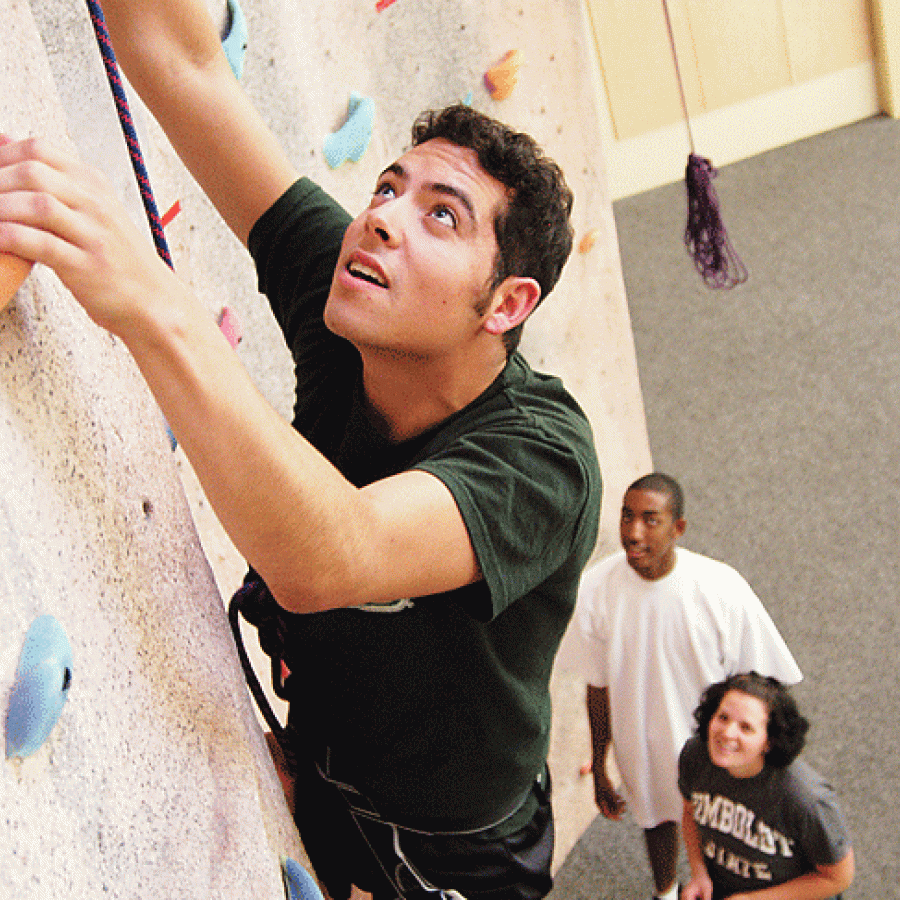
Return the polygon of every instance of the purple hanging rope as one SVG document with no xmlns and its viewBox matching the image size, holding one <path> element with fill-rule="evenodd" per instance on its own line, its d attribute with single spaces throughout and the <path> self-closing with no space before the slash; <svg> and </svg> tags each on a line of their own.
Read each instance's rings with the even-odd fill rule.
<svg viewBox="0 0 900 900">
<path fill-rule="evenodd" d="M 685 176 L 688 208 L 688 217 L 684 235 L 684 243 L 705 283 L 711 288 L 730 289 L 747 280 L 748 271 L 731 244 L 721 217 L 718 196 L 711 182 L 718 172 L 708 160 L 696 154 L 667 0 L 662 1 L 690 147 Z"/>
<path fill-rule="evenodd" d="M 145 209 L 153 239 L 158 254 L 169 267 L 173 267 L 172 261 L 155 201 L 125 92 L 101 6 L 97 0 L 86 0 L 89 12 L 123 132 L 142 201 Z"/>
<path fill-rule="evenodd" d="M 684 235 L 684 243 L 705 283 L 712 288 L 731 288 L 746 281 L 748 276 L 747 270 L 731 244 L 721 218 L 718 197 L 712 182 L 717 173 L 709 161 L 691 152 L 685 174 L 688 203 L 688 219 Z"/>
</svg>

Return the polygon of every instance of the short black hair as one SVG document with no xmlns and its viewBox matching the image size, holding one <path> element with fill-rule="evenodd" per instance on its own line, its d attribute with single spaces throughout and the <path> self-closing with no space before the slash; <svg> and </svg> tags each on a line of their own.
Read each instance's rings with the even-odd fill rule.
<svg viewBox="0 0 900 900">
<path fill-rule="evenodd" d="M 778 768 L 784 768 L 794 761 L 803 749 L 809 725 L 808 720 L 800 714 L 798 707 L 787 686 L 773 677 L 761 675 L 754 671 L 733 675 L 708 687 L 704 693 L 694 714 L 697 725 L 696 730 L 705 743 L 708 739 L 709 725 L 724 697 L 730 691 L 735 690 L 757 698 L 765 704 L 768 710 L 767 735 L 769 748 L 765 755 L 766 764 Z"/>
<path fill-rule="evenodd" d="M 626 494 L 633 490 L 642 490 L 658 492 L 664 495 L 668 498 L 673 517 L 676 521 L 684 518 L 685 506 L 684 493 L 679 483 L 673 477 L 661 472 L 653 472 L 638 479 L 627 488 Z"/>
<path fill-rule="evenodd" d="M 412 127 L 412 144 L 416 146 L 433 139 L 443 139 L 474 152 L 482 169 L 507 188 L 508 205 L 495 218 L 494 227 L 498 248 L 490 292 L 511 276 L 533 277 L 540 287 L 539 304 L 556 284 L 572 249 L 574 233 L 570 221 L 574 198 L 558 165 L 546 155 L 531 136 L 514 130 L 492 118 L 463 104 L 456 104 L 440 110 L 422 112 Z M 522 324 L 503 334 L 508 355 L 519 345 L 522 329 Z"/>
</svg>

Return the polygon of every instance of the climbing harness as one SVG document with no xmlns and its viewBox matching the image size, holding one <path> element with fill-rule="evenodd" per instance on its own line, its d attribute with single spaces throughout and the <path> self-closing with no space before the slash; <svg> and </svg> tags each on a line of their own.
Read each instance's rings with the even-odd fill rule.
<svg viewBox="0 0 900 900">
<path fill-rule="evenodd" d="M 271 660 L 271 676 L 274 693 L 282 699 L 289 700 L 284 681 L 281 655 L 282 637 L 280 625 L 277 616 L 264 612 L 267 589 L 259 578 L 248 577 L 243 584 L 233 595 L 228 605 L 228 616 L 239 657 L 249 689 L 267 725 L 281 745 L 286 730 L 275 714 L 257 677 L 244 645 L 240 627 L 240 616 L 257 628 L 261 647 Z"/>
</svg>

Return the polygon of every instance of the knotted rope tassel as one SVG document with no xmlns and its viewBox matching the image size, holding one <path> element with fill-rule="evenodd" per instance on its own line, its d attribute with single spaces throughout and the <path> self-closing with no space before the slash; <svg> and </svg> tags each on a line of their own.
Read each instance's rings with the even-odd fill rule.
<svg viewBox="0 0 900 900">
<path fill-rule="evenodd" d="M 717 173 L 709 160 L 690 153 L 686 170 L 686 183 L 688 206 L 688 218 L 684 236 L 684 243 L 705 283 L 712 288 L 731 288 L 747 280 L 748 274 L 745 266 L 731 245 L 720 214 L 718 197 L 711 180 Z"/>
<path fill-rule="evenodd" d="M 690 147 L 685 177 L 688 209 L 688 217 L 684 235 L 684 243 L 705 283 L 712 288 L 731 288 L 747 280 L 748 271 L 731 244 L 721 217 L 718 196 L 711 182 L 718 172 L 708 160 L 696 154 L 681 74 L 679 66 L 667 0 L 662 1 Z"/>
</svg>

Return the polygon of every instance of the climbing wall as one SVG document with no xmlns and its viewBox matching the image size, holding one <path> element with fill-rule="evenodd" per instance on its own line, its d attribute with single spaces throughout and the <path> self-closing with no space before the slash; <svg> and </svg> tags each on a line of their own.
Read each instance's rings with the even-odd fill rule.
<svg viewBox="0 0 900 900">
<path fill-rule="evenodd" d="M 34 897 L 37 884 L 50 896 L 283 897 L 280 858 L 302 859 L 244 687 L 221 606 L 245 568 L 202 496 L 181 450 L 171 450 L 160 415 L 128 356 L 116 341 L 92 325 L 50 272 L 37 268 L 0 318 L 0 448 L 8 462 L 0 468 L 0 697 L 13 696 L 21 646 L 34 619 L 52 614 L 72 644 L 71 682 L 59 721 L 34 755 L 5 763 L 0 781 L 0 897 Z M 563 166 L 575 194 L 576 249 L 559 286 L 527 326 L 522 348 L 535 367 L 561 374 L 591 417 L 610 502 L 604 506 L 600 550 L 615 546 L 618 498 L 628 482 L 649 468 L 650 457 L 595 108 L 597 85 L 581 0 L 398 0 L 377 6 L 375 0 L 243 0 L 249 45 L 240 60 L 242 82 L 295 161 L 355 212 L 367 202 L 377 174 L 409 144 L 409 125 L 420 110 L 462 100 L 533 134 Z M 144 219 L 87 12 L 73 0 L 0 0 L 5 39 L 0 49 L 0 130 L 15 136 L 43 133 L 70 144 L 109 175 L 139 224 Z M 180 208 L 166 230 L 176 269 L 215 316 L 226 308 L 237 316 L 245 336 L 237 351 L 267 398 L 287 417 L 292 404 L 291 364 L 271 316 L 256 292 L 251 263 L 174 156 L 155 123 L 129 92 L 160 212 Z M 553 760 L 560 860 L 595 812 L 586 781 L 576 776 L 587 750 L 581 687 L 555 680 Z M 329 166 L 325 141 L 346 123 L 352 91 L 364 100 L 372 122 L 359 160 Z M 483 75 L 512 51 L 511 66 L 494 77 L 510 90 L 504 100 L 491 96 Z M 225 2 L 208 1 L 216 21 L 226 23 Z"/>
<path fill-rule="evenodd" d="M 122 346 L 91 323 L 50 272 L 37 269 L 0 317 L 0 692 L 8 757 L 0 769 L 0 896 L 7 900 L 41 897 L 114 898 L 285 898 L 281 858 L 303 859 L 244 686 L 211 570 L 202 552 L 159 413 Z M 5 39 L 0 44 L 0 129 L 12 134 L 41 132 L 65 142 L 66 121 L 28 3 L 1 0 Z M 50 615 L 72 655 L 64 664 L 54 640 L 39 641 L 19 664 L 32 624 Z M 62 712 L 45 742 L 37 713 L 63 698 Z"/>
</svg>

